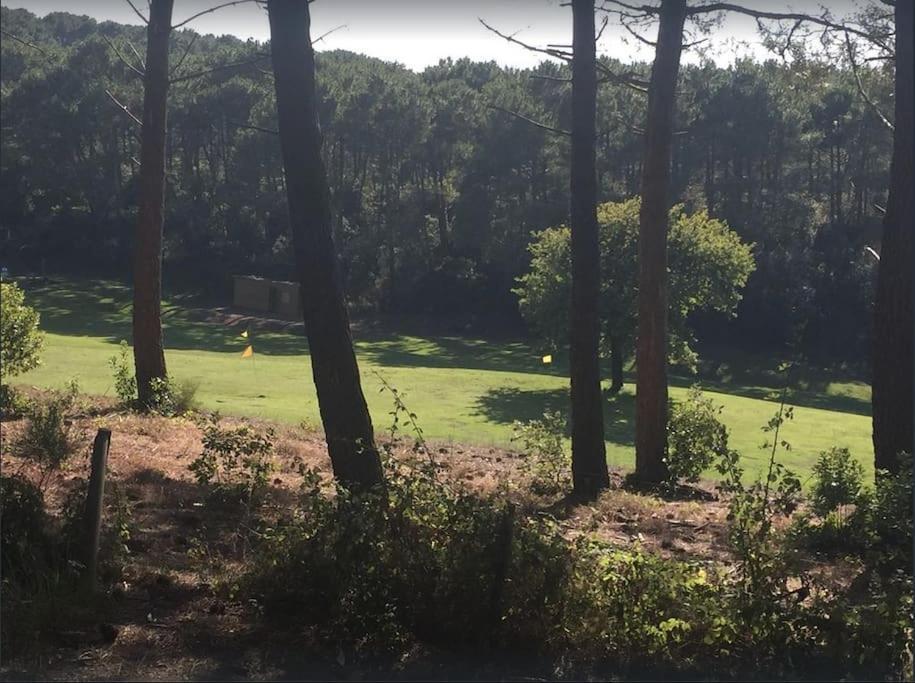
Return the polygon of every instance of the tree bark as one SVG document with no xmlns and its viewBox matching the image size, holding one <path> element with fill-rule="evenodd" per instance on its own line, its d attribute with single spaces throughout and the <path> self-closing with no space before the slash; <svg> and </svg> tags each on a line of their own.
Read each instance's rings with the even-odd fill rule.
<svg viewBox="0 0 915 683">
<path fill-rule="evenodd" d="M 898 468 L 898 453 L 913 453 L 913 327 L 912 270 L 915 257 L 913 250 L 913 196 L 911 187 L 913 172 L 913 13 L 913 0 L 897 0 L 895 7 L 896 37 L 895 126 L 889 195 L 885 214 L 876 293 L 872 387 L 873 437 L 876 468 L 896 472 Z"/>
<path fill-rule="evenodd" d="M 572 270 L 570 353 L 573 491 L 578 496 L 590 498 L 610 485 L 605 450 L 599 364 L 599 318 L 598 314 L 600 273 L 598 227 L 596 212 L 597 193 L 595 148 L 596 110 L 596 56 L 593 0 L 572 0 L 573 26 L 571 171 L 570 194 Z"/>
<path fill-rule="evenodd" d="M 622 346 L 619 337 L 611 334 L 610 337 L 610 355 L 611 377 L 611 384 L 609 390 L 610 394 L 617 394 L 623 387 L 624 382 L 623 367 L 623 355 Z"/>
<path fill-rule="evenodd" d="M 269 0 L 268 8 L 279 130 L 296 266 L 302 289 L 303 314 L 321 417 L 335 477 L 346 487 L 360 490 L 383 483 L 381 463 L 374 441 L 373 427 L 361 386 L 333 244 L 330 199 L 325 167 L 321 155 L 320 132 L 318 124 L 313 50 L 310 39 L 310 14 L 307 0 Z"/>
<path fill-rule="evenodd" d="M 152 0 L 149 13 L 145 73 L 140 165 L 138 219 L 134 250 L 133 342 L 138 399 L 141 406 L 148 407 L 152 398 L 151 383 L 154 379 L 166 377 L 166 369 L 161 321 L 161 280 L 164 209 L 167 101 L 169 82 L 168 56 L 173 0 Z"/>
<path fill-rule="evenodd" d="M 668 390 L 667 381 L 667 243 L 671 152 L 682 35 L 686 12 L 686 0 L 665 0 L 660 6 L 658 39 L 649 88 L 648 117 L 646 127 L 640 215 L 638 316 L 636 416 L 636 479 L 643 483 L 657 483 L 666 479 L 667 415 Z"/>
</svg>

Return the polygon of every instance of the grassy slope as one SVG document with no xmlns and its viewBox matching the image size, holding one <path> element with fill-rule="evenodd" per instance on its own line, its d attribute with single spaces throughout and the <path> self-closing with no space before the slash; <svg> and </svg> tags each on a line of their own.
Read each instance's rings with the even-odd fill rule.
<svg viewBox="0 0 915 683">
<path fill-rule="evenodd" d="M 410 335 L 373 332 L 355 336 L 363 381 L 377 430 L 390 424 L 391 398 L 383 392 L 376 371 L 402 392 L 429 439 L 481 445 L 509 445 L 512 421 L 537 418 L 547 407 L 568 412 L 566 368 L 561 358 L 554 366 L 543 366 L 534 350 L 519 341 L 488 341 L 451 336 Z M 240 359 L 245 342 L 238 336 L 240 329 L 190 320 L 180 298 L 172 298 L 166 309 L 165 337 L 170 375 L 199 382 L 198 398 L 204 407 L 225 413 L 320 425 L 305 339 L 289 333 L 254 333 L 255 359 Z M 85 392 L 112 395 L 112 380 L 107 361 L 117 350 L 117 343 L 130 335 L 129 290 L 115 283 L 52 283 L 43 285 L 26 283 L 28 301 L 42 312 L 42 327 L 48 332 L 42 367 L 17 379 L 22 383 L 45 387 L 61 386 L 75 376 Z M 796 406 L 794 420 L 782 432 L 793 448 L 781 458 L 806 478 L 816 453 L 833 445 L 846 446 L 870 469 L 872 460 L 869 411 L 869 387 L 858 382 L 835 382 L 808 372 L 797 379 L 789 401 Z M 712 378 L 701 381 L 708 394 L 724 406 L 723 418 L 731 430 L 731 444 L 744 455 L 748 472 L 758 472 L 766 456 L 758 447 L 766 437 L 759 429 L 777 411 L 778 374 L 755 363 L 751 373 L 737 360 L 719 364 Z M 622 394 L 606 403 L 607 458 L 611 464 L 629 467 L 633 464 L 633 385 L 627 385 Z M 681 398 L 692 379 L 673 378 L 672 398 Z"/>
</svg>

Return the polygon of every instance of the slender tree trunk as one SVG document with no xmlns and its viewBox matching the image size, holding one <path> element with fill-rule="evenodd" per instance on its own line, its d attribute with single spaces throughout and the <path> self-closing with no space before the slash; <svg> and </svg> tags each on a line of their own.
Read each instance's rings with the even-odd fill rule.
<svg viewBox="0 0 915 683">
<path fill-rule="evenodd" d="M 621 342 L 618 335 L 610 334 L 610 354 L 611 376 L 611 384 L 609 390 L 611 394 L 617 394 L 623 387 L 624 382 L 623 369 L 623 354 Z"/>
<path fill-rule="evenodd" d="M 141 406 L 148 406 L 152 398 L 151 380 L 167 377 L 161 323 L 161 278 L 164 211 L 167 102 L 169 73 L 168 54 L 173 0 L 152 0 L 150 6 L 147 39 L 140 166 L 138 218 L 134 250 L 133 341 L 138 398 Z"/>
<path fill-rule="evenodd" d="M 875 306 L 873 369 L 873 437 L 876 467 L 894 472 L 898 469 L 897 455 L 901 452 L 913 453 L 913 325 L 912 272 L 915 255 L 913 251 L 913 196 L 911 187 L 913 174 L 913 16 L 913 0 L 897 0 L 895 6 L 896 36 L 895 129 L 889 194 L 884 221 Z"/>
<path fill-rule="evenodd" d="M 570 187 L 571 203 L 572 287 L 570 345 L 573 491 L 579 496 L 592 497 L 610 485 L 605 450 L 598 350 L 599 342 L 599 319 L 598 314 L 600 274 L 598 228 L 596 213 L 597 194 L 595 149 L 596 87 L 596 56 L 593 0 L 572 0 L 573 28 L 571 179 Z"/>
<path fill-rule="evenodd" d="M 439 250 L 442 257 L 446 256 L 450 253 L 450 249 L 448 211 L 448 207 L 444 183 L 444 171 L 437 172 L 438 195 L 437 199 L 438 203 L 438 221 L 439 243 Z"/>
<path fill-rule="evenodd" d="M 303 312 L 319 406 L 335 477 L 346 487 L 362 489 L 384 482 L 380 460 L 374 441 L 373 427 L 361 386 L 337 265 L 333 241 L 329 190 L 321 150 L 317 111 L 313 47 L 310 40 L 310 15 L 307 0 L 269 0 L 268 5 L 279 130 L 296 266 L 302 289 Z"/>
<path fill-rule="evenodd" d="M 650 80 L 640 211 L 637 367 L 636 414 L 636 478 L 643 483 L 658 483 L 666 477 L 667 381 L 667 242 L 671 151 L 682 34 L 686 11 L 686 0 L 665 0 L 660 7 L 660 21 L 656 52 Z"/>
</svg>

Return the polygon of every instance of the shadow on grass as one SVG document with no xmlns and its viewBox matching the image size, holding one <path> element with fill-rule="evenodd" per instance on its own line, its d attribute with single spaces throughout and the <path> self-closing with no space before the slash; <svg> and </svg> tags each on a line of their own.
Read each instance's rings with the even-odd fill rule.
<svg viewBox="0 0 915 683">
<path fill-rule="evenodd" d="M 829 394 L 830 380 L 810 380 L 800 379 L 797 383 L 806 388 L 790 387 L 785 396 L 786 404 L 799 407 L 812 408 L 848 413 L 865 416 L 871 416 L 871 404 L 868 398 L 844 394 Z M 668 381 L 671 387 L 688 388 L 698 384 L 702 390 L 766 401 L 778 404 L 781 400 L 782 389 L 773 381 L 774 386 L 767 386 L 760 384 L 742 384 L 731 381 L 721 381 L 706 377 L 671 376 Z"/>
<path fill-rule="evenodd" d="M 110 343 L 116 344 L 124 340 L 131 344 L 132 330 L 132 316 L 131 293 L 129 286 L 109 281 L 77 282 L 45 278 L 21 281 L 28 303 L 40 312 L 42 330 L 59 335 L 103 337 Z M 239 328 L 194 319 L 190 312 L 197 301 L 194 295 L 176 295 L 163 301 L 163 330 L 166 348 L 177 350 L 193 350 L 223 352 L 242 352 L 246 342 L 239 338 Z M 307 353 L 307 343 L 303 335 L 274 332 L 253 333 L 258 353 L 265 355 L 303 355 Z"/>
<path fill-rule="evenodd" d="M 540 390 L 524 390 L 516 388 L 497 388 L 488 391 L 476 399 L 475 406 L 477 412 L 491 422 L 502 424 L 511 424 L 516 421 L 528 421 L 542 418 L 545 411 L 557 411 L 566 416 L 569 414 L 569 400 L 568 389 Z M 605 440 L 623 446 L 634 446 L 634 422 L 635 398 L 633 394 L 623 392 L 609 398 L 605 397 L 603 402 Z"/>
<path fill-rule="evenodd" d="M 359 355 L 376 364 L 391 367 L 459 368 L 561 376 L 567 376 L 567 368 L 561 361 L 550 365 L 543 364 L 540 356 L 528 345 L 521 341 L 508 339 L 487 340 L 449 336 L 403 336 L 391 333 L 374 332 L 362 336 L 356 345 Z"/>
<path fill-rule="evenodd" d="M 552 365 L 543 364 L 540 355 L 525 342 L 506 337 L 487 340 L 450 335 L 429 335 L 410 325 L 411 335 L 404 335 L 390 324 L 357 324 L 356 349 L 360 358 L 384 367 L 456 368 L 547 375 L 564 377 L 568 375 L 567 360 L 560 355 Z M 105 337 L 112 344 L 131 339 L 131 292 L 129 286 L 111 281 L 76 281 L 65 279 L 21 279 L 29 303 L 40 311 L 42 329 L 60 335 Z M 731 350 L 711 349 L 697 376 L 670 375 L 671 386 L 685 388 L 697 383 L 707 390 L 778 403 L 783 379 L 778 358 L 767 356 L 745 356 Z M 194 294 L 172 295 L 163 304 L 164 341 L 168 349 L 240 353 L 247 343 L 239 337 L 239 328 L 198 320 L 192 309 L 202 303 Z M 870 416 L 870 402 L 866 386 L 848 373 L 798 365 L 787 400 L 792 405 Z M 546 408 L 555 409 L 557 399 L 563 406 L 565 399 L 523 396 L 523 392 L 509 390 L 480 399 L 483 410 L 491 412 L 494 420 L 535 419 Z M 256 351 L 263 355 L 307 355 L 308 347 L 304 335 L 287 332 L 252 331 Z M 831 393 L 830 384 L 848 380 L 857 386 Z"/>
</svg>

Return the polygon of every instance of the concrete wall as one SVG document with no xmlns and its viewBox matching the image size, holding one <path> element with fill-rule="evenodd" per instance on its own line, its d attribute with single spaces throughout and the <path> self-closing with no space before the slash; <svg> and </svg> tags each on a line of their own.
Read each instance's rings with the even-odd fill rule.
<svg viewBox="0 0 915 683">
<path fill-rule="evenodd" d="M 281 281 L 274 281 L 252 276 L 234 276 L 234 287 L 233 306 L 263 313 L 269 317 L 297 320 L 301 317 L 302 310 L 298 283 Z"/>
<path fill-rule="evenodd" d="M 269 311 L 269 301 L 270 281 L 262 278 L 251 276 L 234 276 L 234 287 L 233 306 L 258 311 Z"/>
</svg>

